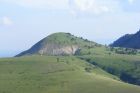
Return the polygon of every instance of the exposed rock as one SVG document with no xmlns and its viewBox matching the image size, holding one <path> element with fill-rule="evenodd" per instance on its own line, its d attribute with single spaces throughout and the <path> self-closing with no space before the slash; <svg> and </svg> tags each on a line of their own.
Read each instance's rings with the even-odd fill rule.
<svg viewBox="0 0 140 93">
<path fill-rule="evenodd" d="M 78 52 L 79 48 L 77 45 L 63 46 L 56 44 L 47 44 L 45 47 L 41 48 L 42 49 L 38 51 L 39 54 L 44 55 L 74 55 L 76 52 L 77 50 Z"/>
</svg>

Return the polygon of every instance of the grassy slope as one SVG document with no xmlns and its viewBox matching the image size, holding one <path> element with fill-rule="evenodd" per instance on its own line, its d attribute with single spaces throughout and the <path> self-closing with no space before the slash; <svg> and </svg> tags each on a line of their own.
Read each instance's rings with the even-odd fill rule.
<svg viewBox="0 0 140 93">
<path fill-rule="evenodd" d="M 113 78 L 117 78 L 105 72 L 99 68 L 89 64 L 86 62 L 81 60 L 74 57 L 60 57 L 34 56 L 30 56 L 28 57 L 12 58 L 0 59 L 0 93 L 126 93 L 140 93 L 140 87 L 138 86 L 127 84 L 113 79 Z"/>
<path fill-rule="evenodd" d="M 94 55 L 95 54 L 91 55 L 86 55 L 81 57 L 87 59 L 88 59 L 89 62 L 97 65 L 103 69 L 113 74 L 118 76 L 119 77 L 123 80 L 127 82 L 140 85 L 140 56 L 138 55 L 131 55 L 115 54 L 108 54 L 102 53 L 104 54 Z"/>
<path fill-rule="evenodd" d="M 89 41 L 86 39 L 80 38 L 82 37 L 77 37 L 73 35 L 69 34 L 71 33 L 66 33 L 60 32 L 59 33 L 55 33 L 50 35 L 47 37 L 43 39 L 42 45 L 46 45 L 46 43 L 52 43 L 64 45 L 68 46 L 69 45 L 80 45 L 78 46 L 82 47 L 86 45 L 88 46 L 97 44 L 97 43 Z"/>
</svg>

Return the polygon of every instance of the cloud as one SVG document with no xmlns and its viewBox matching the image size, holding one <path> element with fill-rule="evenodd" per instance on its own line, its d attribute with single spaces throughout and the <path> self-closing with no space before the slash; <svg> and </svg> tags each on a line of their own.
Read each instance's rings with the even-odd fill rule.
<svg viewBox="0 0 140 93">
<path fill-rule="evenodd" d="M 5 16 L 2 18 L 2 24 L 6 26 L 10 26 L 13 25 L 13 22 L 9 17 Z"/>
<path fill-rule="evenodd" d="M 111 0 L 72 0 L 70 4 L 73 10 L 82 12 L 86 13 L 99 14 L 113 12 L 117 11 L 122 7 L 119 5 L 119 1 Z"/>
<path fill-rule="evenodd" d="M 58 9 L 69 10 L 72 14 L 76 15 L 74 14 L 78 12 L 86 13 L 99 14 L 113 12 L 118 10 L 119 8 L 120 10 L 120 4 L 119 6 L 120 0 L 0 0 L 7 3 L 11 3 L 24 7 L 29 8 L 33 8 L 37 9 L 35 8 L 51 9 L 58 10 Z M 129 2 L 132 2 L 132 0 L 129 0 Z"/>
</svg>

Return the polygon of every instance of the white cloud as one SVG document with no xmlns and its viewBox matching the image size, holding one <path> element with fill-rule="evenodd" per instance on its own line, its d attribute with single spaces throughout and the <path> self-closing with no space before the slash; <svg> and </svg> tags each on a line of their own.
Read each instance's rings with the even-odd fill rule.
<svg viewBox="0 0 140 93">
<path fill-rule="evenodd" d="M 10 26 L 13 25 L 13 21 L 8 17 L 6 16 L 2 18 L 2 24 L 6 26 Z"/>
<path fill-rule="evenodd" d="M 96 14 L 100 14 L 104 13 L 113 12 L 119 9 L 120 7 L 119 2 L 121 1 L 119 0 L 0 0 L 4 2 L 16 4 L 24 7 L 31 8 L 35 8 L 56 9 L 70 10 L 70 13 L 72 10 L 72 14 L 76 15 L 75 14 L 75 12 L 83 12 Z M 131 2 L 132 2 L 132 0 L 128 0 Z"/>
<path fill-rule="evenodd" d="M 119 1 L 111 0 L 73 0 L 73 3 L 71 0 L 71 5 L 72 9 L 74 9 L 76 11 L 84 12 L 88 13 L 99 14 L 111 12 L 117 11 L 122 7 L 119 5 Z"/>
</svg>

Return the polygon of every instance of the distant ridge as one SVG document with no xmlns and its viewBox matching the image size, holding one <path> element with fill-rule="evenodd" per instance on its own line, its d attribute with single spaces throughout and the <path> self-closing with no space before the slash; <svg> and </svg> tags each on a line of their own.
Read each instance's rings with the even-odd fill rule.
<svg viewBox="0 0 140 93">
<path fill-rule="evenodd" d="M 122 47 L 129 48 L 140 49 L 140 29 L 137 33 L 133 34 L 127 34 L 121 37 L 112 44 L 109 46 L 116 47 Z"/>
<path fill-rule="evenodd" d="M 60 33 L 56 33 L 52 34 L 41 40 L 30 48 L 30 49 L 21 53 L 17 55 L 16 56 L 16 57 L 20 56 L 29 55 L 37 54 L 42 55 L 73 55 L 77 54 L 80 50 L 82 48 L 85 46 L 94 46 L 96 43 L 97 45 L 97 43 L 89 41 L 90 40 L 84 39 L 81 37 L 77 37 L 69 33 L 58 32 Z"/>
</svg>

